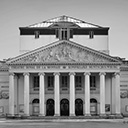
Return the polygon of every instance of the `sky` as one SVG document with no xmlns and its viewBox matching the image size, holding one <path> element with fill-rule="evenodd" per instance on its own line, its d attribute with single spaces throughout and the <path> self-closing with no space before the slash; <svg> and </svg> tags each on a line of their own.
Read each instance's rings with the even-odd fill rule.
<svg viewBox="0 0 128 128">
<path fill-rule="evenodd" d="M 91 23 L 104 27 L 110 27 L 109 34 L 109 45 L 110 55 L 128 59 L 128 0 L 0 0 L 0 54 L 0 60 L 11 58 L 16 56 L 19 55 L 20 34 L 19 27 L 25 27 L 35 23 L 41 22 L 48 19 L 63 15 L 66 15 L 72 17 Z"/>
</svg>

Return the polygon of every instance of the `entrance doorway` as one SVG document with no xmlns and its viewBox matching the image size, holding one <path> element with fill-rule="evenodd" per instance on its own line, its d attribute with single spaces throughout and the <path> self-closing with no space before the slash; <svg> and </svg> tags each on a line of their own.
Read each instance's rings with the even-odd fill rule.
<svg viewBox="0 0 128 128">
<path fill-rule="evenodd" d="M 54 116 L 54 100 L 52 99 L 48 99 L 46 103 L 46 115 L 49 116 Z"/>
<path fill-rule="evenodd" d="M 80 99 L 76 99 L 75 102 L 75 112 L 76 116 L 82 116 L 83 114 L 83 101 Z"/>
<path fill-rule="evenodd" d="M 69 116 L 69 101 L 66 99 L 62 99 L 60 103 L 60 115 L 63 116 Z"/>
<path fill-rule="evenodd" d="M 39 113 L 39 99 L 35 99 L 32 101 L 33 111 L 33 115 L 38 115 Z"/>
<path fill-rule="evenodd" d="M 93 98 L 94 99 L 90 99 L 90 111 L 91 115 L 97 115 L 97 100 Z"/>
</svg>

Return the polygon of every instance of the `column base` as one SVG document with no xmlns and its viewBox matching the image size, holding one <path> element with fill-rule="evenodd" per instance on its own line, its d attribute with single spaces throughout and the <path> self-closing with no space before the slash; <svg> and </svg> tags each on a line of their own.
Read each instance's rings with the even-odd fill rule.
<svg viewBox="0 0 128 128">
<path fill-rule="evenodd" d="M 43 114 L 39 114 L 39 117 L 45 117 L 45 115 Z"/>
<path fill-rule="evenodd" d="M 116 114 L 115 117 L 115 118 L 119 119 L 124 117 L 120 114 Z"/>
<path fill-rule="evenodd" d="M 70 116 L 77 116 L 74 114 L 70 114 Z"/>
<path fill-rule="evenodd" d="M 89 117 L 91 117 L 91 114 L 84 114 L 84 116 Z"/>
<path fill-rule="evenodd" d="M 27 114 L 25 114 L 21 116 L 25 117 L 29 117 L 31 115 Z"/>
<path fill-rule="evenodd" d="M 100 114 L 100 116 L 99 114 L 100 118 L 106 118 L 108 116 L 105 114 Z"/>
<path fill-rule="evenodd" d="M 53 115 L 57 117 L 61 115 L 59 114 L 55 114 L 56 115 Z"/>
</svg>

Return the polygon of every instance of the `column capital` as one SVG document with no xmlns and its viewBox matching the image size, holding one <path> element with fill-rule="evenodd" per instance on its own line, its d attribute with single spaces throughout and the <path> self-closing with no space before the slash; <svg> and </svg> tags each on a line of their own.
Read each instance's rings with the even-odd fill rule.
<svg viewBox="0 0 128 128">
<path fill-rule="evenodd" d="M 59 76 L 61 74 L 58 72 L 54 72 L 53 74 L 54 76 L 57 75 Z"/>
<path fill-rule="evenodd" d="M 77 73 L 73 72 L 70 72 L 69 75 L 75 75 Z"/>
<path fill-rule="evenodd" d="M 120 75 L 120 72 L 116 72 L 115 71 L 114 76 Z"/>
<path fill-rule="evenodd" d="M 90 76 L 92 74 L 89 72 L 84 72 L 84 75 L 86 75 Z"/>
<path fill-rule="evenodd" d="M 26 72 L 22 74 L 25 76 L 27 75 L 28 76 L 31 74 L 27 72 Z"/>
<path fill-rule="evenodd" d="M 13 72 L 9 72 L 9 76 L 14 76 L 15 74 Z"/>
<path fill-rule="evenodd" d="M 44 76 L 46 74 L 43 72 L 39 72 L 38 75 L 41 76 L 41 75 Z"/>
<path fill-rule="evenodd" d="M 100 72 L 99 74 L 100 76 L 103 75 L 105 76 L 107 74 L 104 72 Z"/>
</svg>

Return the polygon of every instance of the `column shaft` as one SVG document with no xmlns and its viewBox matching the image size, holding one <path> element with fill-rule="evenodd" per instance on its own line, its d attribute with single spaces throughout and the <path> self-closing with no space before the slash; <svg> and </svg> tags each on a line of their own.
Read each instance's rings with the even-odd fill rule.
<svg viewBox="0 0 128 128">
<path fill-rule="evenodd" d="M 39 99 L 40 102 L 39 103 L 40 113 L 38 113 L 42 116 L 45 116 L 45 93 L 44 80 L 44 75 L 46 74 L 42 73 L 39 73 L 39 97 L 40 101 Z"/>
<path fill-rule="evenodd" d="M 84 73 L 85 77 L 85 116 L 90 116 L 90 73 L 86 72 L 88 73 Z"/>
<path fill-rule="evenodd" d="M 10 73 L 9 76 L 9 115 L 10 113 L 13 117 L 14 113 L 14 73 Z"/>
<path fill-rule="evenodd" d="M 74 79 L 75 73 L 72 72 L 68 75 L 70 75 L 70 116 L 75 116 L 75 77 Z"/>
<path fill-rule="evenodd" d="M 54 73 L 55 78 L 55 82 L 54 86 L 55 96 L 54 94 L 55 98 L 54 96 L 55 100 L 55 116 L 59 116 L 60 114 L 60 89 L 59 84 L 60 86 L 59 79 L 59 75 L 61 75 L 57 72 L 58 73 Z"/>
<path fill-rule="evenodd" d="M 24 114 L 27 116 L 29 116 L 29 73 L 24 73 Z"/>
<path fill-rule="evenodd" d="M 115 104 L 116 108 L 116 114 L 119 115 L 120 115 L 120 74 L 119 73 L 115 73 L 115 81 L 116 85 L 115 83 L 116 87 L 115 85 L 116 89 L 115 87 L 116 92 L 115 97 L 116 95 L 116 106 Z"/>
<path fill-rule="evenodd" d="M 100 113 L 101 115 L 105 115 L 105 73 L 101 72 L 100 75 Z"/>
</svg>

